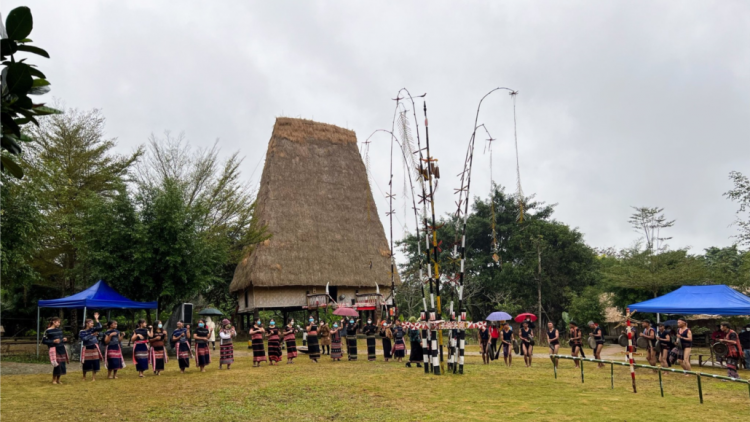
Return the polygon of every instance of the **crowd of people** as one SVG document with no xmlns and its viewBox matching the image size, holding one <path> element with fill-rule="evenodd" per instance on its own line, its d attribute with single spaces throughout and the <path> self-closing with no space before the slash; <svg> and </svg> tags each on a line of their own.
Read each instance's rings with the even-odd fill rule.
<svg viewBox="0 0 750 422">
<path fill-rule="evenodd" d="M 302 332 L 307 354 L 314 363 L 318 363 L 322 355 L 328 355 L 334 363 L 342 360 L 345 342 L 348 361 L 358 360 L 357 333 L 361 324 L 358 318 L 344 318 L 330 325 L 311 316 L 303 329 L 291 317 L 281 329 L 271 319 L 267 327 L 258 319 L 248 331 L 253 358 L 253 367 L 259 367 L 264 361 L 276 366 L 283 360 L 282 341 L 286 349 L 286 364 L 292 364 L 298 355 L 297 334 Z M 168 341 L 175 353 L 180 371 L 184 373 L 193 358 L 202 373 L 211 362 L 209 343 L 215 348 L 215 326 L 200 318 L 197 328 L 191 334 L 191 326 L 179 320 L 170 336 L 160 320 L 153 326 L 140 319 L 130 338 L 133 345 L 133 361 L 140 378 L 150 369 L 156 376 L 160 375 L 169 359 L 166 345 Z M 384 360 L 402 362 L 406 357 L 406 340 L 410 342 L 410 353 L 405 365 L 421 367 L 426 352 L 429 357 L 430 350 L 423 350 L 421 330 L 412 327 L 417 318 L 411 316 L 409 328 L 405 328 L 400 320 L 393 322 L 382 320 L 374 324 L 370 318 L 360 331 L 366 336 L 368 362 L 376 360 L 377 337 L 381 341 Z M 93 319 L 87 319 L 79 335 L 81 342 L 81 361 L 84 381 L 90 371 L 93 382 L 103 360 L 109 379 L 117 379 L 117 372 L 125 367 L 121 344 L 126 334 L 118 330 L 117 321 L 110 321 L 103 335 L 104 353 L 99 348 L 99 334 L 104 330 L 96 312 Z M 640 336 L 647 340 L 646 358 L 651 366 L 669 367 L 678 362 L 685 371 L 691 371 L 690 357 L 693 345 L 693 335 L 685 319 L 679 318 L 675 330 L 661 322 L 655 326 L 650 320 L 643 321 Z M 521 323 L 520 333 L 516 336 L 507 321 L 480 327 L 477 336 L 483 363 L 498 359 L 501 352 L 506 366 L 512 366 L 514 348 L 523 356 L 525 367 L 531 367 L 535 343 L 535 323 L 528 318 Z M 732 330 L 728 322 L 721 322 L 720 327 L 722 335 L 713 335 L 713 339 L 726 345 L 728 349 L 725 361 L 729 377 L 738 378 L 737 368 L 743 356 L 750 361 L 750 324 L 745 332 L 739 334 Z M 49 323 L 42 342 L 49 347 L 49 356 L 53 369 L 52 384 L 60 384 L 69 360 L 65 345 L 68 340 L 60 328 L 60 318 L 52 317 Z M 220 353 L 219 370 L 225 366 L 229 370 L 234 362 L 234 340 L 238 333 L 229 320 L 223 319 L 219 332 Z M 568 323 L 568 343 L 571 348 L 571 356 L 585 358 L 582 331 L 574 320 Z M 545 331 L 551 361 L 557 368 L 561 334 L 550 321 Z M 594 358 L 601 360 L 601 353 L 605 340 L 603 331 L 597 323 L 589 321 Z M 457 339 L 457 330 L 450 330 L 449 339 Z"/>
</svg>

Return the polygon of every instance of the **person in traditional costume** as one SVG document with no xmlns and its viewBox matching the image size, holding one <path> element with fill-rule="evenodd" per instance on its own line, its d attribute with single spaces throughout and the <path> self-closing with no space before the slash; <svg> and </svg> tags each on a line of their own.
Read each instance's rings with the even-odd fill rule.
<svg viewBox="0 0 750 422">
<path fill-rule="evenodd" d="M 207 340 L 211 342 L 212 348 L 215 352 L 215 345 L 216 339 L 215 330 L 216 326 L 211 317 L 207 315 L 206 320 L 206 327 L 209 331 L 209 336 Z"/>
<path fill-rule="evenodd" d="M 500 333 L 501 343 L 504 361 L 509 368 L 512 364 L 512 356 L 513 340 L 514 336 L 512 331 L 510 330 L 510 326 L 507 322 L 503 324 L 503 328 Z"/>
<path fill-rule="evenodd" d="M 656 342 L 656 331 L 652 328 L 652 324 L 649 320 L 645 320 L 641 322 L 643 330 L 641 336 L 646 339 L 648 343 L 647 350 L 647 360 L 651 366 L 655 366 L 657 361 L 655 348 Z"/>
<path fill-rule="evenodd" d="M 379 325 L 379 334 L 381 338 L 383 347 L 384 357 L 385 362 L 388 362 L 392 357 L 392 332 L 388 324 L 387 320 L 383 320 Z"/>
<path fill-rule="evenodd" d="M 533 352 L 534 342 L 534 335 L 533 331 L 529 326 L 529 322 L 524 321 L 521 328 L 520 333 L 521 345 L 521 349 L 526 367 L 531 367 L 532 363 Z"/>
<path fill-rule="evenodd" d="M 366 337 L 368 356 L 368 361 L 376 361 L 376 340 L 375 335 L 378 330 L 376 326 L 372 324 L 372 320 L 368 318 L 367 323 L 363 328 L 362 331 Z"/>
<path fill-rule="evenodd" d="M 171 340 L 177 356 L 179 366 L 181 373 L 185 373 L 185 369 L 189 368 L 192 355 L 191 345 L 189 341 L 190 335 L 190 325 L 185 326 L 181 320 L 176 323 L 177 328 L 173 331 Z"/>
<path fill-rule="evenodd" d="M 657 341 L 660 343 L 661 351 L 658 357 L 661 365 L 664 368 L 671 366 L 668 358 L 669 352 L 674 346 L 672 342 L 671 336 L 669 331 L 667 331 L 665 325 L 659 322 L 657 332 Z"/>
<path fill-rule="evenodd" d="M 406 367 L 411 367 L 411 363 L 416 363 L 416 367 L 422 367 L 421 363 L 422 363 L 424 357 L 423 353 L 423 349 L 421 343 L 421 335 L 419 329 L 412 324 L 416 324 L 416 317 L 411 316 L 409 322 L 413 325 L 410 325 L 408 332 L 410 343 L 410 353 L 409 362 L 406 363 Z"/>
<path fill-rule="evenodd" d="M 322 320 L 320 320 L 320 326 L 318 332 L 319 342 L 321 347 L 321 351 L 323 355 L 327 354 L 330 355 L 330 347 L 331 343 L 330 334 L 330 327 Z"/>
<path fill-rule="evenodd" d="M 118 325 L 117 321 L 112 320 L 108 324 L 108 331 L 106 331 L 104 336 L 105 350 L 105 366 L 108 371 L 108 379 L 117 379 L 117 371 L 125 368 L 125 365 L 122 353 L 121 343 L 126 333 L 121 332 L 117 329 Z"/>
<path fill-rule="evenodd" d="M 206 325 L 205 320 L 201 319 L 198 322 L 198 327 L 193 335 L 193 339 L 196 339 L 195 354 L 196 365 L 200 368 L 200 372 L 205 372 L 205 366 L 211 363 L 210 349 L 209 346 L 210 332 Z"/>
<path fill-rule="evenodd" d="M 221 323 L 221 330 L 219 331 L 220 345 L 220 356 L 219 369 L 222 369 L 222 365 L 226 364 L 229 371 L 232 363 L 234 363 L 233 352 L 233 338 L 236 337 L 236 332 L 230 321 L 227 319 L 223 319 Z"/>
<path fill-rule="evenodd" d="M 341 329 L 338 323 L 334 323 L 330 331 L 331 341 L 331 349 L 330 355 L 333 361 L 340 361 L 342 354 L 342 344 Z"/>
<path fill-rule="evenodd" d="M 486 326 L 482 325 L 479 329 L 478 334 L 478 338 L 480 345 L 480 350 L 483 360 L 483 364 L 489 364 L 490 362 L 489 354 L 490 354 L 489 346 L 490 340 L 490 335 L 488 330 Z"/>
<path fill-rule="evenodd" d="M 253 354 L 253 367 L 260 367 L 260 362 L 266 361 L 265 350 L 264 346 L 263 337 L 265 330 L 262 326 L 262 320 L 257 320 L 254 325 L 249 331 L 251 338 Z"/>
<path fill-rule="evenodd" d="M 268 329 L 266 333 L 268 340 L 268 357 L 269 361 L 272 366 L 281 361 L 282 357 L 281 342 L 280 331 L 276 325 L 274 320 L 270 320 Z"/>
<path fill-rule="evenodd" d="M 394 356 L 398 362 L 402 362 L 402 360 L 405 356 L 406 349 L 405 346 L 405 339 L 406 333 L 401 324 L 401 320 L 396 320 L 395 326 L 392 330 L 392 334 L 394 339 Z"/>
<path fill-rule="evenodd" d="M 356 320 L 351 316 L 346 326 L 346 330 L 347 332 L 346 336 L 348 353 L 348 361 L 357 360 L 357 325 L 358 319 Z"/>
<path fill-rule="evenodd" d="M 681 365 L 683 369 L 687 371 L 691 371 L 690 356 L 692 348 L 693 338 L 691 330 L 688 328 L 686 320 L 683 318 L 678 318 L 678 328 L 676 336 L 680 341 L 682 349 Z"/>
<path fill-rule="evenodd" d="M 721 329 L 725 336 L 717 340 L 728 347 L 726 358 L 726 365 L 729 378 L 740 378 L 737 371 L 739 362 L 743 355 L 742 348 L 738 335 L 735 331 L 731 330 L 730 326 L 728 322 L 721 322 Z"/>
<path fill-rule="evenodd" d="M 569 321 L 569 336 L 571 344 L 571 355 L 574 357 L 578 357 L 579 351 L 583 354 L 582 339 L 583 333 L 578 327 L 576 321 Z M 580 364 L 579 360 L 574 360 L 575 367 L 579 368 Z"/>
<path fill-rule="evenodd" d="M 499 356 L 500 350 L 497 345 L 500 337 L 500 333 L 501 329 L 496 326 L 496 322 L 492 322 L 492 323 L 488 329 L 490 334 L 490 359 L 495 360 Z"/>
<path fill-rule="evenodd" d="M 66 374 L 66 365 L 69 361 L 69 356 L 65 344 L 68 340 L 64 335 L 60 327 L 60 317 L 53 317 L 49 319 L 48 326 L 44 334 L 42 343 L 48 346 L 50 362 L 53 367 L 52 384 L 62 384 L 60 377 Z"/>
<path fill-rule="evenodd" d="M 298 330 L 294 326 L 294 320 L 290 318 L 287 324 L 284 328 L 283 333 L 283 339 L 285 343 L 287 351 L 287 364 L 292 364 L 294 358 L 296 358 L 298 354 L 296 346 L 296 334 Z"/>
<path fill-rule="evenodd" d="M 308 352 L 310 358 L 313 362 L 317 363 L 320 356 L 320 349 L 317 332 L 318 328 L 317 324 L 315 323 L 315 319 L 311 316 L 309 319 L 309 323 L 306 327 L 307 336 Z"/>
<path fill-rule="evenodd" d="M 98 343 L 98 332 L 102 331 L 102 326 L 99 320 L 99 313 L 94 313 L 94 320 L 89 319 L 85 320 L 84 329 L 79 331 L 79 337 L 82 342 L 81 358 L 83 375 L 83 379 L 86 380 L 86 372 L 92 372 L 92 381 L 95 381 L 95 375 L 100 369 L 100 363 L 103 358 Z"/>
<path fill-rule="evenodd" d="M 153 334 L 150 340 L 149 360 L 154 374 L 158 376 L 161 372 L 165 370 L 165 366 L 168 361 L 168 355 L 165 346 L 165 342 L 167 338 L 167 332 L 164 330 L 162 321 L 156 320 L 156 329 L 152 330 Z"/>
<path fill-rule="evenodd" d="M 558 355 L 560 346 L 559 339 L 559 330 L 557 330 L 552 322 L 548 322 L 547 327 L 547 333 L 548 343 L 550 350 L 550 355 Z M 549 356 L 552 362 L 556 369 L 557 368 L 559 359 L 555 357 Z"/>
<path fill-rule="evenodd" d="M 601 360 L 601 353 L 605 341 L 603 332 L 599 324 L 589 321 L 588 324 L 592 331 L 592 335 L 595 341 L 594 358 L 600 360 Z M 599 362 L 598 365 L 599 369 L 604 367 L 604 363 Z"/>
<path fill-rule="evenodd" d="M 153 327 L 146 327 L 146 320 L 140 319 L 137 324 L 137 326 L 130 340 L 134 342 L 133 351 L 133 362 L 139 374 L 139 377 L 144 377 L 144 372 L 148 370 L 150 353 L 148 345 L 153 333 Z"/>
</svg>

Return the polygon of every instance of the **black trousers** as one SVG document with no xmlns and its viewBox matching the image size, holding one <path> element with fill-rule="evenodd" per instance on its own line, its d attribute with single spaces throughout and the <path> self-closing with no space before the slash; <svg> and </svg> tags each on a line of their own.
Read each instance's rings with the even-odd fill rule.
<svg viewBox="0 0 750 422">
<path fill-rule="evenodd" d="M 497 347 L 498 338 L 491 338 L 490 347 L 490 359 L 493 360 L 497 359 L 499 354 L 499 350 Z"/>
</svg>

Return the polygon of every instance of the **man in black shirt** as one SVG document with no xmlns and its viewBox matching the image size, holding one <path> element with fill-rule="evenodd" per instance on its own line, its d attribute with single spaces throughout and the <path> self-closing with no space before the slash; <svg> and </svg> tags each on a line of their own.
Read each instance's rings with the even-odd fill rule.
<svg viewBox="0 0 750 422">
<path fill-rule="evenodd" d="M 750 324 L 748 324 L 743 331 L 739 334 L 739 338 L 744 354 L 745 369 L 750 369 Z"/>
</svg>

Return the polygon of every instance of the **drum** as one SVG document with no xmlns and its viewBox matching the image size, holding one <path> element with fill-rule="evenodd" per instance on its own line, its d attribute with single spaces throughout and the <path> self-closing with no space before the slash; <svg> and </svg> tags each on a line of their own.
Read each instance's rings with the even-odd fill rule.
<svg viewBox="0 0 750 422">
<path fill-rule="evenodd" d="M 512 342 L 512 347 L 515 354 L 520 354 L 520 346 L 517 340 L 515 338 Z"/>
<path fill-rule="evenodd" d="M 532 338 L 529 343 L 530 343 L 531 346 L 535 346 L 535 340 Z"/>
<path fill-rule="evenodd" d="M 572 347 L 573 347 L 574 343 L 574 342 L 571 338 L 568 342 L 569 346 Z"/>
<path fill-rule="evenodd" d="M 681 340 L 678 336 L 675 341 L 674 344 L 677 349 L 682 350 L 683 350 L 682 343 L 681 345 Z"/>
<path fill-rule="evenodd" d="M 723 343 L 717 342 L 711 346 L 717 358 L 720 359 L 724 357 L 728 354 L 728 347 L 727 345 Z"/>
<path fill-rule="evenodd" d="M 596 341 L 594 337 L 589 337 L 588 339 L 588 343 L 591 349 L 594 350 L 595 350 L 597 346 Z"/>
<path fill-rule="evenodd" d="M 621 334 L 618 338 L 618 344 L 622 347 L 627 347 L 628 345 L 628 338 L 626 334 Z"/>
<path fill-rule="evenodd" d="M 660 356 L 661 354 L 662 349 L 662 345 L 660 341 L 656 341 L 654 348 L 656 354 Z"/>
<path fill-rule="evenodd" d="M 642 348 L 648 348 L 649 344 L 649 340 L 643 337 L 638 337 L 636 341 L 636 343 L 637 347 Z"/>
</svg>

